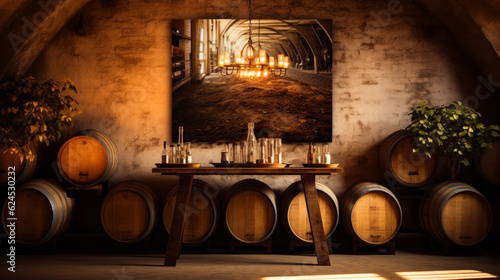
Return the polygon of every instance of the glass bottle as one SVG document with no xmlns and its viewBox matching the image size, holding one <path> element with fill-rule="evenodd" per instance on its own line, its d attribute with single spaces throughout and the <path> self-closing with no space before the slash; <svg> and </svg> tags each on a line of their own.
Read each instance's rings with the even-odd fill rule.
<svg viewBox="0 0 500 280">
<path fill-rule="evenodd" d="M 309 143 L 308 151 L 307 155 L 307 159 L 306 163 L 308 164 L 312 164 L 314 161 L 313 147 L 312 143 Z"/>
<path fill-rule="evenodd" d="M 263 164 L 267 163 L 267 139 L 265 138 L 262 138 L 258 139 L 259 144 L 258 149 L 259 152 L 258 155 L 257 163 L 259 164 Z"/>
<path fill-rule="evenodd" d="M 164 140 L 162 154 L 161 153 L 162 162 L 160 163 L 164 164 L 167 164 L 167 147 L 166 149 L 167 142 L 165 141 Z"/>
<path fill-rule="evenodd" d="M 229 147 L 227 143 L 226 144 L 225 142 L 224 147 L 221 153 L 221 163 L 229 163 Z"/>
<path fill-rule="evenodd" d="M 192 163 L 192 159 L 191 144 L 190 142 L 186 142 L 186 162 L 187 164 L 191 164 Z"/>
<path fill-rule="evenodd" d="M 179 129 L 178 134 L 178 144 L 182 147 L 184 146 L 183 143 L 184 145 L 183 140 L 183 126 L 179 126 L 178 131 Z"/>
<path fill-rule="evenodd" d="M 326 144 L 324 147 L 323 157 L 323 161 L 321 161 L 325 164 L 331 164 L 331 158 L 329 144 Z"/>
<path fill-rule="evenodd" d="M 244 163 L 248 162 L 247 157 L 247 142 L 245 141 L 241 141 L 240 146 L 241 144 L 241 162 Z"/>
<path fill-rule="evenodd" d="M 320 164 L 322 163 L 322 150 L 320 145 L 316 146 L 314 148 L 315 162 L 313 163 Z"/>
<path fill-rule="evenodd" d="M 271 164 L 275 163 L 275 161 L 274 140 L 273 138 L 269 138 L 267 144 L 267 163 L 271 163 Z"/>
<path fill-rule="evenodd" d="M 233 152 L 233 159 L 234 163 L 241 163 L 241 150 L 239 141 L 234 143 Z"/>
<path fill-rule="evenodd" d="M 257 140 L 254 133 L 254 123 L 252 122 L 248 124 L 247 144 L 247 162 L 250 163 L 256 163 L 257 145 Z"/>
<path fill-rule="evenodd" d="M 228 154 L 228 160 L 230 163 L 234 162 L 233 152 L 234 153 L 233 147 L 234 149 L 233 144 L 232 142 L 227 144 L 228 148 L 227 150 Z"/>
<path fill-rule="evenodd" d="M 186 162 L 186 156 L 184 144 L 183 139 L 183 126 L 179 126 L 178 139 L 178 163 L 181 164 L 185 164 Z"/>
<path fill-rule="evenodd" d="M 181 149 L 180 144 L 177 144 L 176 151 L 176 162 L 177 164 L 181 164 Z"/>
<path fill-rule="evenodd" d="M 275 163 L 281 164 L 282 162 L 282 139 L 280 138 L 275 138 L 274 141 L 275 147 L 274 149 L 275 155 L 274 159 Z"/>
<path fill-rule="evenodd" d="M 175 146 L 172 143 L 170 146 L 170 153 L 169 151 L 170 156 L 169 161 L 168 163 L 170 164 L 174 164 L 176 163 L 177 155 Z"/>
</svg>

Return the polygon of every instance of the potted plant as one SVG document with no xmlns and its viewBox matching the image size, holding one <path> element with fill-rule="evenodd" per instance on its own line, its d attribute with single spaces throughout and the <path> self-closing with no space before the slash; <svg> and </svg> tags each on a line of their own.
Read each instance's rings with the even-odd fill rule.
<svg viewBox="0 0 500 280">
<path fill-rule="evenodd" d="M 62 94 L 66 91 L 70 91 L 77 92 L 74 84 L 70 79 L 65 80 L 61 83 L 56 81 L 51 80 L 43 83 L 38 83 L 34 77 L 27 77 L 25 78 L 9 78 L 0 83 L 0 94 L 2 97 L 0 100 L 0 144 L 4 146 L 12 154 L 17 154 L 23 162 L 24 159 L 33 160 L 34 156 L 31 151 L 31 144 L 44 143 L 47 145 L 51 142 L 59 140 L 63 130 L 72 126 L 72 121 L 74 116 L 80 113 L 74 105 L 78 103 L 71 96 Z"/>
<path fill-rule="evenodd" d="M 454 180 L 462 164 L 468 167 L 475 154 L 486 148 L 491 149 L 493 140 L 499 136 L 499 126 L 495 125 L 486 126 L 480 121 L 481 115 L 473 109 L 462 104 L 461 102 L 456 101 L 449 105 L 444 105 L 433 107 L 427 107 L 427 102 L 422 103 L 411 109 L 410 113 L 412 122 L 406 129 L 412 132 L 414 136 L 413 141 L 414 152 L 421 152 L 429 157 L 434 156 L 438 156 L 443 157 L 450 171 L 450 176 Z"/>
</svg>

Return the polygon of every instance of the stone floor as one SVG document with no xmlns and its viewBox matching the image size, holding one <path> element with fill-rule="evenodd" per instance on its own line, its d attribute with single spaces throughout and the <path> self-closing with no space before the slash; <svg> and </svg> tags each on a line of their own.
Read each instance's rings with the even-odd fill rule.
<svg viewBox="0 0 500 280">
<path fill-rule="evenodd" d="M 241 254 L 237 255 L 225 254 L 212 255 L 182 254 L 176 267 L 163 267 L 163 256 L 159 254 L 145 255 L 121 255 L 61 253 L 54 255 L 17 255 L 15 273 L 7 271 L 6 255 L 0 256 L 0 279 L 70 279 L 74 280 L 85 279 L 135 280 L 142 279 L 212 279 L 223 280 L 227 279 L 264 280 L 300 279 L 304 280 L 327 279 L 367 279 L 371 280 L 394 279 L 422 280 L 431 279 L 482 279 L 487 277 L 497 279 L 500 274 L 500 253 L 486 253 L 482 256 L 445 256 L 416 253 L 398 250 L 395 255 L 352 255 L 336 254 L 330 255 L 332 266 L 317 266 L 315 257 L 310 255 L 285 255 Z"/>
</svg>

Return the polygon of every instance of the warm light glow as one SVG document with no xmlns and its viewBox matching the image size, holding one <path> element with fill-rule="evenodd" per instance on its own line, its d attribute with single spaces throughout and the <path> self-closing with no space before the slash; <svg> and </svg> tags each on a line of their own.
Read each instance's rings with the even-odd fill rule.
<svg viewBox="0 0 500 280">
<path fill-rule="evenodd" d="M 255 56 L 255 52 L 253 47 L 250 45 L 248 45 L 245 51 L 245 60 L 249 61 L 249 62 L 254 60 Z"/>
<path fill-rule="evenodd" d="M 365 274 L 349 274 L 327 275 L 318 275 L 296 276 L 288 276 L 270 277 L 266 277 L 260 279 L 262 280 L 318 280 L 340 280 L 344 279 L 369 280 L 388 280 L 378 274 L 372 273 L 367 273 Z"/>
<path fill-rule="evenodd" d="M 219 67 L 224 67 L 224 55 L 220 55 L 219 58 Z"/>
<path fill-rule="evenodd" d="M 279 54 L 278 57 L 278 67 L 283 67 L 284 63 L 284 56 L 283 54 Z"/>
<path fill-rule="evenodd" d="M 395 272 L 396 275 L 403 279 L 410 280 L 448 280 L 471 279 L 476 279 L 497 278 L 497 276 L 487 273 L 475 270 L 447 270 L 443 271 L 427 271 L 405 272 Z M 388 279 L 374 273 L 367 273 L 361 274 L 344 274 L 322 275 L 313 275 L 291 276 L 264 277 L 260 280 L 355 280 L 386 280 Z"/>
<path fill-rule="evenodd" d="M 284 62 L 283 67 L 285 68 L 289 68 L 289 57 L 287 56 L 284 57 Z"/>
<path fill-rule="evenodd" d="M 259 60 L 261 64 L 265 64 L 266 62 L 266 51 L 262 49 L 259 52 Z"/>
<path fill-rule="evenodd" d="M 479 271 L 475 270 L 447 270 L 443 271 L 427 271 L 405 272 L 396 272 L 397 275 L 402 278 L 408 280 L 425 280 L 429 279 L 438 280 L 445 280 L 468 279 L 498 278 L 497 276 Z"/>
<path fill-rule="evenodd" d="M 224 55 L 224 65 L 230 65 L 230 56 L 229 52 L 225 52 Z"/>
<path fill-rule="evenodd" d="M 241 55 L 241 51 L 236 51 L 235 54 L 235 63 L 237 64 L 241 64 L 242 62 Z"/>
<path fill-rule="evenodd" d="M 268 73 L 267 70 L 264 70 L 264 77 L 267 77 Z"/>
<path fill-rule="evenodd" d="M 274 57 L 270 56 L 272 57 L 269 57 L 269 65 L 270 67 L 274 67 L 275 65 L 275 61 Z"/>
</svg>

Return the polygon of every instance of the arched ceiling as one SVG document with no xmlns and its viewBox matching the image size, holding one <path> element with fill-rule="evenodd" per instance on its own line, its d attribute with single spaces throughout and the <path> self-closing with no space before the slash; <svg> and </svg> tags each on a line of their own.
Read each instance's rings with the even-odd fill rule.
<svg viewBox="0 0 500 280">
<path fill-rule="evenodd" d="M 463 49 L 467 51 L 474 62 L 485 76 L 492 75 L 492 80 L 500 81 L 500 0 L 419 0 L 418 2 L 431 13 L 441 20 L 456 38 Z M 15 0 L 0 0 L 0 30 L 2 38 L 7 38 L 7 34 L 21 30 L 22 21 L 14 20 L 24 16 L 33 16 L 34 11 L 41 10 L 40 3 L 57 3 L 57 7 L 51 7 L 51 13 L 36 27 L 37 28 L 14 49 L 8 39 L 0 42 L 0 77 L 6 75 L 23 75 L 29 68 L 45 47 L 70 19 L 74 17 L 90 0 L 55 1 Z M 274 52 L 283 51 L 295 48 L 299 45 L 290 34 L 296 31 L 287 27 L 298 22 L 286 20 L 281 26 L 265 28 L 266 35 L 262 37 L 264 43 Z M 216 4 L 217 0 L 205 1 L 203 5 L 217 8 L 221 15 L 237 15 L 242 13 L 239 6 L 222 7 Z M 182 16 L 186 18 L 210 18 L 203 9 L 195 9 L 190 13 Z M 238 32 L 234 35 L 240 42 L 244 36 L 244 22 L 242 22 Z M 290 6 L 295 9 L 308 9 L 307 0 Z M 274 44 L 269 43 L 271 38 L 283 38 L 283 34 L 287 39 Z M 286 18 L 286 13 L 278 13 L 277 18 Z M 267 4 L 263 0 L 255 7 L 263 7 Z M 259 17 L 258 11 L 254 11 L 254 17 Z M 300 49 L 296 50 L 300 54 Z"/>
<path fill-rule="evenodd" d="M 294 62 L 299 55 L 304 61 L 306 53 L 310 53 L 320 56 L 321 49 L 326 48 L 331 50 L 331 20 L 321 22 L 314 19 L 286 20 L 265 19 L 254 19 L 250 20 L 219 20 L 221 27 L 221 36 L 226 37 L 228 45 L 225 50 L 233 52 L 242 49 L 248 42 L 251 29 L 251 36 L 254 48 L 260 44 L 262 49 L 266 50 L 268 55 L 277 57 L 280 53 L 287 55 Z"/>
</svg>

